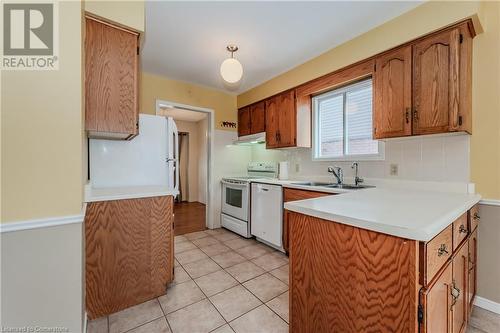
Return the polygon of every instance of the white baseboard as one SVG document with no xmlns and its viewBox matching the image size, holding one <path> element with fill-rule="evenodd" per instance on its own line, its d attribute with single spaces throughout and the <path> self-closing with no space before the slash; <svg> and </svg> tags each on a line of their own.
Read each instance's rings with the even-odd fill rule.
<svg viewBox="0 0 500 333">
<path fill-rule="evenodd" d="M 88 312 L 84 311 L 84 316 L 83 329 L 83 333 L 87 333 L 88 322 L 88 318 L 87 313 Z"/>
<path fill-rule="evenodd" d="M 482 297 L 476 296 L 474 300 L 474 305 L 475 305 L 486 310 L 493 312 L 497 314 L 500 314 L 500 303 L 497 303 Z"/>
<path fill-rule="evenodd" d="M 479 203 L 483 205 L 500 206 L 500 200 L 496 199 L 481 199 Z"/>
</svg>

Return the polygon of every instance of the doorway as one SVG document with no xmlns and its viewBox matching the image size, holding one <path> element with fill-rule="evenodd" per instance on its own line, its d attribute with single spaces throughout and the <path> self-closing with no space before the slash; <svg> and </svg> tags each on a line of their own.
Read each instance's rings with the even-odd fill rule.
<svg viewBox="0 0 500 333">
<path fill-rule="evenodd" d="M 202 230 L 213 227 L 213 201 L 211 195 L 212 167 L 212 142 L 214 127 L 213 110 L 185 105 L 157 99 L 156 106 L 156 114 L 174 118 L 179 134 L 179 154 L 177 167 L 179 168 L 179 194 L 174 201 L 174 212 L 175 236 Z"/>
</svg>

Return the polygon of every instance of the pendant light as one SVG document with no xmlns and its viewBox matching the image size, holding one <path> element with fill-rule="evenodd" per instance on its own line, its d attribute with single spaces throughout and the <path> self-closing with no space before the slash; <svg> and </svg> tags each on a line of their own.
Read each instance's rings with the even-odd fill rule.
<svg viewBox="0 0 500 333">
<path fill-rule="evenodd" d="M 220 73 L 223 79 L 226 83 L 233 84 L 237 83 L 241 80 L 243 73 L 243 69 L 241 64 L 238 60 L 234 58 L 234 54 L 238 49 L 238 47 L 234 45 L 228 45 L 227 50 L 231 53 L 231 57 L 223 61 L 220 67 Z"/>
</svg>

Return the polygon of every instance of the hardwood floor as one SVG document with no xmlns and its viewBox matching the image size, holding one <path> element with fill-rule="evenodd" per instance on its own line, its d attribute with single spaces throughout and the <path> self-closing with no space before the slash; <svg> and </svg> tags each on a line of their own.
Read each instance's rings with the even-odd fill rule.
<svg viewBox="0 0 500 333">
<path fill-rule="evenodd" d="M 175 227 L 174 231 L 175 235 L 181 235 L 197 231 L 206 230 L 206 208 L 204 204 L 197 202 L 184 202 L 180 203 L 174 203 L 174 221 Z"/>
</svg>

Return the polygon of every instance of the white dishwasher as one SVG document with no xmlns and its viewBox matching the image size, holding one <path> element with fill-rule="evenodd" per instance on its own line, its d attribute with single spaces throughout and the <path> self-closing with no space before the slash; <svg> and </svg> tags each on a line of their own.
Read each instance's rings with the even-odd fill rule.
<svg viewBox="0 0 500 333">
<path fill-rule="evenodd" d="M 251 215 L 250 219 L 251 229 L 251 234 L 257 237 L 258 240 L 268 244 L 278 249 L 283 250 L 282 243 L 282 227 L 283 212 L 282 187 L 278 185 L 274 185 L 258 183 L 251 183 Z"/>
</svg>

